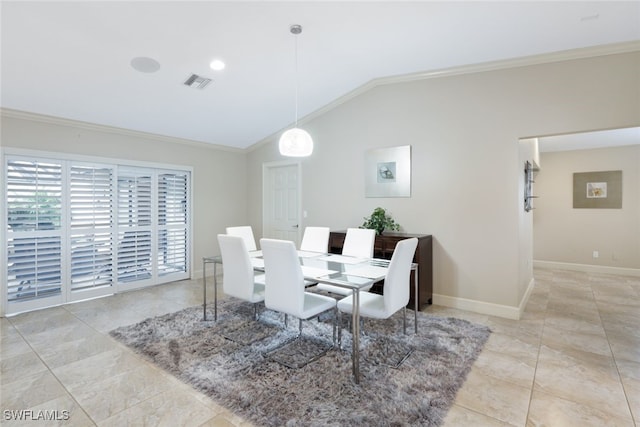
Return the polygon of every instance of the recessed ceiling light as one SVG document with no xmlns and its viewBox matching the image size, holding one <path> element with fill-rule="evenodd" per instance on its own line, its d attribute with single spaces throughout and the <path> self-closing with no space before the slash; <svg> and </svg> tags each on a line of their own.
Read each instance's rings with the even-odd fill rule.
<svg viewBox="0 0 640 427">
<path fill-rule="evenodd" d="M 222 60 L 216 59 L 212 61 L 211 60 L 210 67 L 211 69 L 216 71 L 220 71 L 224 69 L 225 68 L 225 64 Z"/>
<path fill-rule="evenodd" d="M 152 73 L 158 71 L 160 67 L 159 62 L 154 59 L 146 57 L 136 57 L 131 60 L 131 66 L 136 70 L 140 72 L 148 73 Z"/>
</svg>

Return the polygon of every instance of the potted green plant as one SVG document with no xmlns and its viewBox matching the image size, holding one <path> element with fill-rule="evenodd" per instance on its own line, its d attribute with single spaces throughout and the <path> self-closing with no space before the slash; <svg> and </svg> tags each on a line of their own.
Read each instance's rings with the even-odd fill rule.
<svg viewBox="0 0 640 427">
<path fill-rule="evenodd" d="M 369 217 L 364 217 L 365 221 L 360 228 L 375 229 L 377 235 L 381 235 L 385 229 L 398 231 L 400 228 L 400 224 L 396 223 L 392 217 L 386 213 L 385 208 L 377 207 Z"/>
</svg>

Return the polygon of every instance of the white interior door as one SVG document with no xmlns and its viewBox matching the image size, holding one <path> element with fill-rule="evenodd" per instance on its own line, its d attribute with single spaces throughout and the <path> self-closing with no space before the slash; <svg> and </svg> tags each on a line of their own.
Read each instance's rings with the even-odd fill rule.
<svg viewBox="0 0 640 427">
<path fill-rule="evenodd" d="M 264 174 L 264 192 L 263 231 L 264 237 L 288 240 L 298 244 L 300 233 L 300 163 L 295 163 L 265 165 Z"/>
</svg>

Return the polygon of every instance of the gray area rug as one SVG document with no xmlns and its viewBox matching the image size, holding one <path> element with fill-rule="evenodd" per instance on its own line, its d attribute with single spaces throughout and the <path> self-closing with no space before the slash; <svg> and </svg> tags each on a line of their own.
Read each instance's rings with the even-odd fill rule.
<svg viewBox="0 0 640 427">
<path fill-rule="evenodd" d="M 253 309 L 250 304 L 226 298 L 218 304 L 218 322 L 202 321 L 202 307 L 198 306 L 146 320 L 137 324 L 112 330 L 110 334 L 137 352 L 234 412 L 260 426 L 437 426 L 441 424 L 468 372 L 490 334 L 489 328 L 454 318 L 445 318 L 418 313 L 419 334 L 413 335 L 413 311 L 407 311 L 407 335 L 402 334 L 402 312 L 385 321 L 364 320 L 360 362 L 361 380 L 357 385 L 353 380 L 351 358 L 351 334 L 344 328 L 342 349 L 332 348 L 332 331 L 330 318 L 303 322 L 303 336 L 297 340 L 298 320 L 290 318 L 289 326 L 285 330 L 282 314 L 262 309 L 258 322 L 252 319 Z"/>
</svg>

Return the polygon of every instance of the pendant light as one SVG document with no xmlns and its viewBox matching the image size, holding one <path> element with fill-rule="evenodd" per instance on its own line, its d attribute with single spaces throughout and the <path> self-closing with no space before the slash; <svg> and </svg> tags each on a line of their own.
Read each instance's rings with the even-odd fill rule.
<svg viewBox="0 0 640 427">
<path fill-rule="evenodd" d="M 295 124 L 293 128 L 289 129 L 282 134 L 279 141 L 279 150 L 281 155 L 293 157 L 305 157 L 311 155 L 313 151 L 313 141 L 309 133 L 302 129 L 298 128 L 298 69 L 297 46 L 297 36 L 295 42 L 295 77 L 296 81 L 295 92 Z M 302 31 L 302 26 L 295 24 L 290 27 L 290 32 L 295 36 L 299 35 Z"/>
</svg>

